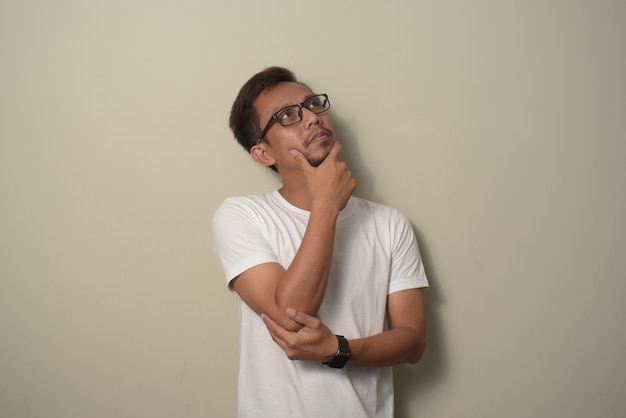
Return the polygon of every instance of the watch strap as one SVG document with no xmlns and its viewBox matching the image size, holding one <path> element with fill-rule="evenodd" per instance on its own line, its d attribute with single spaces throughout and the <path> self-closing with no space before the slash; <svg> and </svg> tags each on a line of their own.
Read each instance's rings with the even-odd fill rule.
<svg viewBox="0 0 626 418">
<path fill-rule="evenodd" d="M 348 340 L 344 336 L 340 335 L 336 335 L 338 342 L 338 350 L 331 360 L 325 364 L 332 368 L 343 368 L 349 360 L 350 356 L 350 350 Z"/>
</svg>

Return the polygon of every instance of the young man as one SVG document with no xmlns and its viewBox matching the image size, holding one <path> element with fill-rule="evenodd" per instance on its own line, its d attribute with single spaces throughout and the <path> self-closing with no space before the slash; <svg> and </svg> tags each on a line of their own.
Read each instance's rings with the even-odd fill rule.
<svg viewBox="0 0 626 418">
<path fill-rule="evenodd" d="M 405 217 L 395 209 L 352 196 L 356 183 L 345 163 L 340 160 L 341 144 L 336 141 L 329 113 L 330 103 L 327 95 L 314 93 L 285 68 L 271 67 L 253 76 L 241 89 L 232 107 L 230 125 L 238 142 L 249 152 L 255 161 L 277 171 L 282 181 L 281 189 L 269 193 L 227 199 L 216 211 L 213 223 L 215 251 L 225 272 L 229 288 L 237 293 L 241 334 L 238 417 L 393 417 L 392 365 L 418 362 L 424 350 L 426 340 L 425 317 L 422 289 L 428 286 L 412 227 Z"/>
</svg>

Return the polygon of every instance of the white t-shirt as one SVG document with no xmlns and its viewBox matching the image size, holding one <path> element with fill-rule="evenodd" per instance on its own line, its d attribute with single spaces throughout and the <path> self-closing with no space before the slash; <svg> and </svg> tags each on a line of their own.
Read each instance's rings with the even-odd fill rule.
<svg viewBox="0 0 626 418">
<path fill-rule="evenodd" d="M 325 296 L 317 315 L 334 333 L 344 335 L 348 340 L 377 334 L 387 329 L 386 306 L 388 293 L 428 286 L 413 230 L 407 219 L 396 209 L 352 196 L 337 218 L 333 257 Z M 240 362 L 238 396 L 238 416 L 259 418 L 330 417 L 393 417 L 393 380 L 391 367 L 333 369 L 318 362 L 289 360 L 283 351 L 272 339 L 261 318 L 238 297 L 240 328 Z M 309 219 L 309 213 L 290 204 L 276 190 L 269 193 L 228 199 L 217 209 L 213 221 L 213 235 L 215 252 L 222 265 L 228 283 L 246 270 L 262 263 L 275 262 L 288 269 L 299 247 Z"/>
</svg>

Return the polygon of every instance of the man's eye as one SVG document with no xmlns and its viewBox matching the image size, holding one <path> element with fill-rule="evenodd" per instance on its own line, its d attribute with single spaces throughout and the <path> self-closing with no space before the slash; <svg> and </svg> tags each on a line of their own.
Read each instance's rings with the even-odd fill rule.
<svg viewBox="0 0 626 418">
<path fill-rule="evenodd" d="M 277 113 L 277 117 L 279 121 L 286 122 L 293 122 L 294 119 L 298 119 L 297 105 L 293 107 L 290 107 L 283 109 Z"/>
<path fill-rule="evenodd" d="M 292 110 L 283 110 L 278 114 L 278 118 L 281 120 L 286 120 L 290 119 L 293 115 L 293 114 Z"/>
<path fill-rule="evenodd" d="M 310 109 L 319 109 L 324 107 L 322 102 L 321 98 L 316 97 L 307 102 L 307 107 Z"/>
</svg>

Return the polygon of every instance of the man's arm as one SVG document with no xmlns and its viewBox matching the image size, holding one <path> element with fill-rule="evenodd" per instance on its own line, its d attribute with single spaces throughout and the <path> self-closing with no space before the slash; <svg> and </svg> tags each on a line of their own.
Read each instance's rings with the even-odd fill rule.
<svg viewBox="0 0 626 418">
<path fill-rule="evenodd" d="M 394 293 L 388 296 L 388 307 L 390 322 L 390 330 L 375 335 L 349 340 L 350 354 L 349 366 L 364 367 L 381 367 L 409 363 L 416 363 L 421 357 L 424 351 L 426 343 L 426 328 L 424 299 L 422 289 L 410 289 Z M 285 352 L 290 359 L 307 360 L 326 362 L 337 352 L 337 340 L 334 333 L 341 334 L 341 330 L 331 330 L 318 319 L 303 313 L 291 309 L 287 312 L 291 318 L 304 326 L 295 333 L 284 328 L 263 314 L 263 318 L 274 340 Z"/>
<path fill-rule="evenodd" d="M 301 154 L 294 155 L 305 175 L 311 200 L 311 207 L 309 221 L 299 248 L 292 262 L 286 270 L 277 263 L 267 263 L 256 266 L 244 272 L 231 282 L 232 287 L 249 307 L 259 314 L 266 314 L 283 327 L 294 332 L 303 326 L 286 315 L 286 309 L 290 307 L 312 316 L 316 315 L 325 293 L 332 257 L 337 216 L 348 200 L 357 184 L 345 164 L 337 159 L 342 145 L 336 143 L 324 162 L 317 168 L 311 167 Z"/>
<path fill-rule="evenodd" d="M 292 330 L 299 330 L 302 326 L 291 319 L 286 313 L 287 307 L 293 307 L 299 311 L 312 315 L 316 314 L 324 296 L 329 273 L 333 247 L 336 217 L 330 216 L 316 216 L 312 213 L 301 244 L 292 262 L 286 271 L 279 263 L 267 263 L 256 266 L 244 272 L 231 282 L 232 287 L 249 307 L 259 314 L 266 314 L 287 329 Z"/>
<path fill-rule="evenodd" d="M 389 294 L 388 299 L 388 307 L 390 323 L 390 331 L 364 338 L 350 340 L 351 358 L 349 364 L 356 366 L 368 366 L 381 367 L 408 363 L 413 364 L 419 361 L 425 349 L 426 343 L 426 328 L 424 299 L 422 289 L 412 289 Z"/>
</svg>

